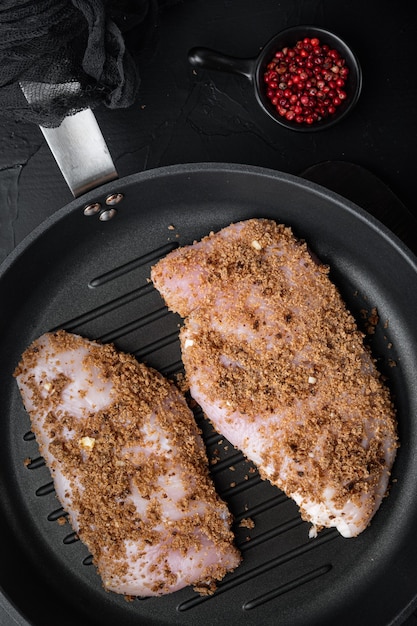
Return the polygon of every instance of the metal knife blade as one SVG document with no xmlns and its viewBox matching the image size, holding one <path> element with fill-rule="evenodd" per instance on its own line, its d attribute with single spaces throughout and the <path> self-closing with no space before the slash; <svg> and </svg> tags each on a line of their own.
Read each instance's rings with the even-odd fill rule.
<svg viewBox="0 0 417 626">
<path fill-rule="evenodd" d="M 65 180 L 75 198 L 87 192 L 87 191 L 119 177 L 103 136 L 94 114 L 91 109 L 87 108 L 73 115 L 67 116 L 57 128 L 40 127 Z M 20 86 L 29 104 L 35 104 L 36 90 L 33 83 L 22 83 Z M 70 88 L 73 92 L 78 83 L 70 83 L 68 88 L 65 84 L 64 89 Z"/>
</svg>

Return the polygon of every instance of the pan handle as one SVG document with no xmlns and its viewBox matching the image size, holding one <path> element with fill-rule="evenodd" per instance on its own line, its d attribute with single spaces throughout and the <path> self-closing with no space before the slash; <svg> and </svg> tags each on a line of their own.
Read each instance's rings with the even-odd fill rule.
<svg viewBox="0 0 417 626">
<path fill-rule="evenodd" d="M 246 59 L 238 58 L 220 53 L 211 49 L 202 47 L 195 47 L 190 50 L 188 54 L 188 59 L 191 65 L 205 69 L 220 71 L 241 75 L 252 81 L 254 77 L 256 59 Z"/>
<path fill-rule="evenodd" d="M 118 178 L 118 174 L 99 126 L 92 110 L 88 108 L 73 115 L 65 117 L 59 127 L 53 128 L 40 127 L 64 178 L 68 185 L 74 197 L 78 197 L 88 191 Z M 23 83 L 19 84 L 28 102 L 33 105 L 36 92 L 34 83 Z"/>
<path fill-rule="evenodd" d="M 96 119 L 91 109 L 85 109 L 71 116 L 66 117 L 58 128 L 40 128 L 69 187 L 74 197 L 78 197 L 90 190 L 118 178 L 117 172 L 107 146 Z"/>
</svg>

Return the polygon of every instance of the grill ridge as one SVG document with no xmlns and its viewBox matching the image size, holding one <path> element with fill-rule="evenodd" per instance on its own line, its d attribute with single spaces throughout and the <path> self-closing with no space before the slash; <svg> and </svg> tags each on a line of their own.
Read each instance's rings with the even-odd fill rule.
<svg viewBox="0 0 417 626">
<path fill-rule="evenodd" d="M 50 482 L 45 484 L 38 488 L 35 492 L 36 496 L 41 497 L 43 497 L 55 492 L 55 490 L 53 482 L 52 481 Z"/>
<path fill-rule="evenodd" d="M 306 573 L 259 596 L 244 603 L 242 608 L 246 611 L 254 609 L 277 597 L 295 589 L 314 580 L 319 577 L 329 573 L 332 569 L 332 564 L 325 564 Z"/>
<path fill-rule="evenodd" d="M 171 314 L 165 306 L 164 306 L 142 316 L 133 321 L 123 325 L 118 328 L 102 335 L 98 339 L 102 342 L 112 342 L 121 337 L 144 326 Z"/>
<path fill-rule="evenodd" d="M 237 543 L 240 551 L 245 552 L 249 549 L 254 548 L 263 543 L 285 533 L 290 531 L 295 528 L 304 524 L 305 523 L 298 514 L 290 520 L 282 524 L 276 526 L 253 537 L 251 537 L 249 541 L 245 539 Z"/>
<path fill-rule="evenodd" d="M 266 499 L 260 504 L 253 506 L 249 507 L 243 512 L 234 515 L 234 519 L 235 523 L 239 523 L 243 519 L 254 516 L 259 515 L 272 509 L 272 507 L 277 506 L 287 501 L 288 497 L 282 492 L 278 492 L 277 495 L 273 496 L 272 498 Z"/>
<path fill-rule="evenodd" d="M 38 469 L 45 466 L 45 461 L 43 457 L 39 456 L 39 457 L 30 460 L 30 462 L 26 464 L 27 469 L 32 470 Z"/>
<path fill-rule="evenodd" d="M 130 272 L 144 265 L 161 258 L 178 247 L 179 243 L 173 242 L 165 245 L 144 255 L 131 260 L 104 273 L 92 279 L 87 285 L 91 288 L 97 288 Z"/>
<path fill-rule="evenodd" d="M 69 516 L 68 515 L 68 513 L 61 507 L 49 513 L 47 517 L 48 521 L 54 522 L 61 518 Z"/>
<path fill-rule="evenodd" d="M 250 581 L 254 578 L 286 563 L 336 538 L 338 534 L 336 530 L 322 531 L 321 536 L 302 545 L 292 549 L 281 555 L 267 561 L 240 574 L 232 574 L 228 579 L 223 582 L 219 583 L 215 595 L 226 592 L 240 585 Z M 195 596 L 179 604 L 178 611 L 187 611 L 209 600 L 215 596 Z"/>
<path fill-rule="evenodd" d="M 178 341 L 178 331 L 165 336 L 161 337 L 154 341 L 149 343 L 138 349 L 132 351 L 136 358 L 141 359 L 147 356 L 153 352 L 157 351 L 174 344 Z"/>
<path fill-rule="evenodd" d="M 84 313 L 58 325 L 50 330 L 53 332 L 63 328 L 69 331 L 73 330 L 77 327 L 88 322 L 90 322 L 125 305 L 150 293 L 154 288 L 150 283 L 139 287 L 119 297 L 115 298 Z"/>
</svg>

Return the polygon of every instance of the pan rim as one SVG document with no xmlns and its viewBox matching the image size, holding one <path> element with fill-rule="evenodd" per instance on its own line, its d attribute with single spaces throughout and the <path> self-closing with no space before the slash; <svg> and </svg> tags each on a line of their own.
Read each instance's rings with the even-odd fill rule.
<svg viewBox="0 0 417 626">
<path fill-rule="evenodd" d="M 379 220 L 357 204 L 337 193 L 319 184 L 294 174 L 254 165 L 222 162 L 199 162 L 170 165 L 154 168 L 131 174 L 96 188 L 66 204 L 44 220 L 22 239 L 3 261 L 0 265 L 0 278 L 13 264 L 20 255 L 43 233 L 53 226 L 63 218 L 82 206 L 87 205 L 98 198 L 105 197 L 116 187 L 124 188 L 134 183 L 140 183 L 157 177 L 200 173 L 204 172 L 209 173 L 217 172 L 221 174 L 232 173 L 251 174 L 288 182 L 295 187 L 307 188 L 317 196 L 323 196 L 330 199 L 342 209 L 356 216 L 363 222 L 371 226 L 373 230 L 381 234 L 412 266 L 417 273 L 417 256 L 403 243 L 399 237 Z"/>
</svg>

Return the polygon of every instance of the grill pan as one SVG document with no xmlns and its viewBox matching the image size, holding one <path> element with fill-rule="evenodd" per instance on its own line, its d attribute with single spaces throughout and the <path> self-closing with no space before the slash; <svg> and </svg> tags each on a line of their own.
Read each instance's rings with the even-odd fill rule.
<svg viewBox="0 0 417 626">
<path fill-rule="evenodd" d="M 0 275 L 0 508 L 0 582 L 4 602 L 19 624 L 48 625 L 196 625 L 234 624 L 295 626 L 400 623 L 414 606 L 417 559 L 417 388 L 415 374 L 417 367 L 417 259 L 386 227 L 354 204 L 316 184 L 291 175 L 255 167 L 221 164 L 194 164 L 155 169 L 109 183 L 70 203 L 38 227 L 3 263 Z M 401 445 L 393 470 L 391 490 L 368 529 L 355 539 L 344 539 L 334 530 L 323 530 L 316 539 L 308 539 L 309 524 L 301 521 L 295 504 L 264 480 L 243 456 L 214 431 L 197 408 L 196 419 L 202 429 L 216 486 L 234 514 L 236 541 L 243 554 L 243 564 L 221 582 L 213 597 L 201 597 L 188 588 L 167 597 L 128 601 L 104 590 L 86 549 L 67 524 L 58 523 L 63 514 L 29 425 L 12 373 L 25 347 L 42 333 L 59 328 L 112 343 L 171 377 L 182 371 L 178 335 L 179 317 L 169 312 L 148 279 L 151 265 L 168 252 L 238 220 L 264 216 L 289 225 L 331 269 L 331 276 L 361 327 L 365 327 L 364 312 L 377 307 L 380 321 L 369 341 L 381 371 L 386 375 L 397 406 Z M 117 192 L 124 195 L 116 216 L 107 222 L 84 214 L 84 207 Z M 255 526 L 249 529 L 239 523 L 250 516 Z"/>
</svg>

